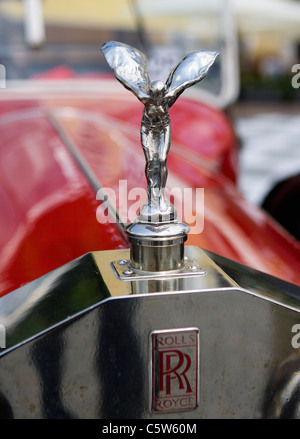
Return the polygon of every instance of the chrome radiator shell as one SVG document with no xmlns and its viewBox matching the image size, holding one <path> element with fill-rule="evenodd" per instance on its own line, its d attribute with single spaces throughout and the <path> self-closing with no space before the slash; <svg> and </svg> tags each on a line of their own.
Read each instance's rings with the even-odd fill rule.
<svg viewBox="0 0 300 439">
<path fill-rule="evenodd" d="M 193 261 L 200 271 L 192 273 L 186 271 L 123 277 L 115 270 L 116 262 L 129 260 L 129 249 L 90 253 L 9 294 L 0 299 L 0 323 L 6 328 L 6 348 L 0 350 L 0 412 L 2 417 L 31 418 L 166 419 L 300 417 L 296 395 L 299 371 L 299 351 L 292 343 L 294 326 L 300 324 L 300 288 L 202 249 L 186 246 L 187 262 Z M 151 334 L 170 331 L 180 334 L 191 327 L 199 331 L 199 362 L 197 366 L 197 407 L 160 413 L 154 412 L 152 403 L 153 375 L 155 369 L 151 355 Z"/>
</svg>

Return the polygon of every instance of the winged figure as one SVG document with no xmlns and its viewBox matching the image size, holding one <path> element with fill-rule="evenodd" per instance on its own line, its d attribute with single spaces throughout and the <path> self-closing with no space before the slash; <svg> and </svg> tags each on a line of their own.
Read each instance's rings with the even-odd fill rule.
<svg viewBox="0 0 300 439">
<path fill-rule="evenodd" d="M 123 43 L 111 41 L 104 44 L 101 48 L 106 60 L 113 71 L 116 78 L 144 104 L 141 126 L 141 142 L 146 160 L 146 172 L 148 201 L 142 208 L 139 217 L 139 221 L 162 222 L 176 219 L 176 212 L 174 207 L 164 195 L 167 178 L 167 156 L 170 148 L 171 138 L 171 132 L 169 110 L 183 91 L 187 88 L 201 81 L 206 75 L 218 55 L 218 52 L 201 51 L 192 53 L 183 58 L 171 71 L 165 83 L 161 81 L 152 81 L 147 70 L 147 60 L 144 54 L 138 50 Z"/>
</svg>

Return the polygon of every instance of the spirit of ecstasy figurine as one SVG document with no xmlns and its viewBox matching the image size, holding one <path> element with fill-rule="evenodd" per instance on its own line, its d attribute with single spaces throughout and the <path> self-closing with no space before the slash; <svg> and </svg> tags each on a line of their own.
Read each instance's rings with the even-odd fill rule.
<svg viewBox="0 0 300 439">
<path fill-rule="evenodd" d="M 192 53 L 186 56 L 170 73 L 165 84 L 160 81 L 152 81 L 147 71 L 147 60 L 144 54 L 138 50 L 125 44 L 112 41 L 104 44 L 101 49 L 116 78 L 128 89 L 135 94 L 144 105 L 141 127 L 141 141 L 146 160 L 147 195 L 148 199 L 142 208 L 138 218 L 139 222 L 163 223 L 176 220 L 176 212 L 174 207 L 164 195 L 167 177 L 167 167 L 166 163 L 171 141 L 169 110 L 183 91 L 204 78 L 218 55 L 216 52 L 201 51 Z"/>
</svg>

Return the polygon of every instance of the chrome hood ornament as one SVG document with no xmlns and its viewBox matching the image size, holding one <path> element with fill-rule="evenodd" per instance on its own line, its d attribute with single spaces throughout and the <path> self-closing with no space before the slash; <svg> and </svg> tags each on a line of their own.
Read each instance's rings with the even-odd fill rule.
<svg viewBox="0 0 300 439">
<path fill-rule="evenodd" d="M 171 131 L 169 110 L 184 90 L 202 80 L 206 75 L 218 55 L 217 52 L 200 51 L 192 53 L 183 58 L 170 73 L 165 83 L 161 81 L 152 81 L 147 70 L 147 60 L 144 54 L 138 50 L 125 44 L 112 41 L 104 44 L 101 49 L 116 78 L 144 104 L 141 126 L 141 142 L 146 159 L 147 201 L 143 206 L 135 222 L 127 227 L 127 233 L 132 246 L 132 263 L 133 268 L 149 271 L 161 271 L 178 269 L 182 267 L 183 252 L 181 246 L 186 239 L 189 228 L 186 224 L 178 222 L 176 210 L 164 194 L 167 178 L 167 157 L 171 142 Z M 146 246 L 167 247 L 166 240 L 169 246 L 177 244 L 180 246 L 175 250 L 174 259 L 163 251 L 160 255 L 156 252 L 149 260 L 149 250 L 146 250 L 147 257 L 140 257 L 142 249 L 136 245 Z M 134 257 L 139 254 L 138 260 Z"/>
<path fill-rule="evenodd" d="M 148 202 L 142 207 L 138 222 L 164 223 L 176 220 L 177 216 L 174 206 L 167 199 L 164 194 L 167 178 L 167 157 L 171 142 L 171 134 L 169 110 L 184 90 L 203 79 L 214 62 L 219 53 L 202 51 L 189 54 L 171 71 L 165 84 L 161 81 L 151 81 L 147 68 L 147 58 L 140 51 L 125 44 L 111 41 L 105 44 L 101 48 L 108 63 L 118 80 L 140 100 L 145 105 L 141 125 L 141 142 L 146 160 L 146 171 Z"/>
</svg>

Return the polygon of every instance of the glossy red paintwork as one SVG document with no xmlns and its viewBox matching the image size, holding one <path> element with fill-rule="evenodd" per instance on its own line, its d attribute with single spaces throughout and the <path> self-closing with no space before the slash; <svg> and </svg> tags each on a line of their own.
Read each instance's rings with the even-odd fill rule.
<svg viewBox="0 0 300 439">
<path fill-rule="evenodd" d="M 107 249 L 124 247 L 124 238 L 117 225 L 109 224 L 104 226 L 97 222 L 95 213 L 98 205 L 94 192 L 71 155 L 47 119 L 39 109 L 29 109 L 2 117 L 0 126 L 1 138 L 0 151 L 1 157 L 0 212 L 0 253 L 1 257 L 0 280 L 0 290 L 2 295 L 93 249 Z"/>
<path fill-rule="evenodd" d="M 136 187 L 145 188 L 144 159 L 139 137 L 142 106 L 128 92 L 118 93 L 96 92 L 91 95 L 45 93 L 37 99 L 24 95 L 24 99 L 4 98 L 0 101 L 0 151 L 1 163 L 0 186 L 0 251 L 1 257 L 0 280 L 0 295 L 4 294 L 89 251 L 120 248 L 128 245 L 119 224 L 100 224 L 96 218 L 98 203 L 95 191 L 65 144 L 66 139 L 76 146 L 84 161 L 103 187 L 115 189 L 118 196 L 119 180 L 127 180 L 128 190 Z M 265 214 L 245 201 L 236 188 L 237 151 L 234 133 L 230 122 L 222 112 L 196 102 L 181 98 L 171 110 L 172 132 L 172 145 L 168 160 L 169 173 L 168 187 L 204 188 L 204 228 L 201 234 L 189 234 L 188 244 L 197 245 L 252 267 L 300 285 L 299 245 Z"/>
</svg>

